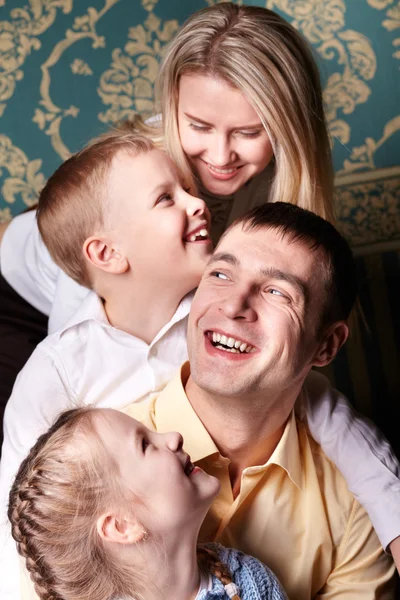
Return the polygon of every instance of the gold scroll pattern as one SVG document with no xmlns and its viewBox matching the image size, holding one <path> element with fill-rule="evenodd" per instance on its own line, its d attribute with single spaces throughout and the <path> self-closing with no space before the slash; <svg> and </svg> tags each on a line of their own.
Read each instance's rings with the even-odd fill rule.
<svg viewBox="0 0 400 600">
<path fill-rule="evenodd" d="M 348 115 L 355 111 L 356 106 L 367 101 L 371 93 L 368 83 L 374 77 L 376 70 L 376 55 L 369 40 L 363 34 L 345 27 L 345 17 L 346 5 L 344 0 L 313 0 L 298 2 L 294 0 L 267 0 L 266 4 L 269 9 L 277 8 L 289 16 L 293 25 L 313 44 L 319 54 L 326 60 L 336 59 L 342 70 L 329 75 L 324 92 L 324 97 L 327 107 L 327 117 L 332 139 L 345 144 L 349 143 L 351 135 L 351 126 L 339 114 Z"/>
<path fill-rule="evenodd" d="M 64 160 L 70 156 L 70 152 L 61 137 L 60 129 L 63 120 L 70 117 L 76 117 L 79 113 L 79 108 L 72 105 L 67 108 L 58 107 L 52 99 L 50 91 L 51 83 L 51 70 L 60 60 L 65 51 L 82 39 L 91 39 L 93 49 L 105 47 L 105 38 L 97 34 L 96 27 L 98 21 L 120 0 L 105 0 L 103 8 L 99 11 L 92 7 L 89 7 L 86 14 L 76 17 L 72 29 L 66 29 L 65 37 L 57 43 L 42 66 L 42 78 L 40 83 L 41 107 L 36 109 L 32 120 L 50 137 L 52 146 L 58 155 Z M 82 74 L 84 60 L 79 63 Z"/>
<path fill-rule="evenodd" d="M 353 246 L 366 245 L 398 238 L 400 230 L 400 177 L 390 179 L 354 184 L 337 188 L 335 201 L 338 221 L 340 229 Z"/>
<path fill-rule="evenodd" d="M 293 0 L 267 0 L 266 6 L 272 9 L 277 8 L 289 16 L 293 25 L 312 43 L 324 60 L 336 60 L 342 71 L 330 74 L 324 92 L 324 97 L 327 108 L 327 118 L 333 144 L 336 140 L 345 145 L 349 144 L 351 137 L 351 125 L 340 116 L 352 114 L 358 105 L 366 102 L 372 92 L 368 83 L 375 77 L 377 62 L 374 50 L 369 40 L 363 34 L 345 27 L 345 18 L 346 4 L 344 0 L 307 0 L 300 2 Z M 382 137 L 376 141 L 368 137 L 363 145 L 352 149 L 349 158 L 345 160 L 339 174 L 375 168 L 374 153 L 395 133 L 399 130 L 400 115 L 390 120 L 385 126 Z M 400 25 L 400 1 L 396 6 L 387 12 L 388 20 L 384 21 L 384 25 L 389 31 Z M 393 4 L 394 0 L 367 0 L 371 6 L 381 9 Z"/>
<path fill-rule="evenodd" d="M 400 29 L 400 0 L 367 0 L 368 4 L 372 7 L 379 10 L 383 10 L 388 8 L 386 15 L 386 19 L 383 20 L 382 24 L 385 29 L 390 32 L 395 30 Z M 394 48 L 399 48 L 399 50 L 395 50 L 393 54 L 394 58 L 400 59 L 400 36 L 393 41 Z"/>
<path fill-rule="evenodd" d="M 0 21 L 0 116 L 2 116 L 7 105 L 7 101 L 13 96 L 17 82 L 23 78 L 24 73 L 22 68 L 28 55 L 34 50 L 38 50 L 42 46 L 39 38 L 55 21 L 58 8 L 68 14 L 72 9 L 72 0 L 30 0 L 27 6 L 10 9 L 10 21 Z"/>
<path fill-rule="evenodd" d="M 45 183 L 45 178 L 43 174 L 40 170 L 42 165 L 42 159 L 29 160 L 25 153 L 19 148 L 13 145 L 11 140 L 6 136 L 0 133 L 0 177 L 4 169 L 8 172 L 9 176 L 5 178 L 1 190 L 2 198 L 9 204 L 13 204 L 19 197 L 26 206 L 32 206 L 37 200 L 38 195 Z M 6 208 L 0 211 L 0 220 L 6 221 L 10 215 L 10 210 Z"/>
<path fill-rule="evenodd" d="M 98 93 L 104 104 L 109 107 L 105 112 L 101 112 L 98 116 L 99 120 L 105 123 L 114 123 L 123 119 L 132 118 L 134 114 L 140 113 L 145 117 L 153 113 L 154 84 L 159 66 L 159 59 L 165 44 L 171 40 L 179 28 L 178 20 L 168 20 L 163 23 L 159 17 L 152 11 L 158 0 L 142 0 L 142 6 L 149 12 L 146 19 L 142 24 L 129 28 L 128 40 L 123 49 L 115 48 L 112 52 L 112 61 L 110 67 L 101 75 Z"/>
</svg>

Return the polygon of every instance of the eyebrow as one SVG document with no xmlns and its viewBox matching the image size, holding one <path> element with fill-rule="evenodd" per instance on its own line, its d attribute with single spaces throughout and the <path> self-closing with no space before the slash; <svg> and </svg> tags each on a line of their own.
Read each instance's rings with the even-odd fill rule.
<svg viewBox="0 0 400 600">
<path fill-rule="evenodd" d="M 236 126 L 231 129 L 237 130 L 258 129 L 263 128 L 263 126 L 261 122 L 256 123 L 258 124 L 253 124 L 241 126 Z M 209 127 L 213 127 L 213 124 L 203 120 L 189 113 L 184 112 L 183 114 L 189 119 L 200 123 L 204 125 Z"/>
<path fill-rule="evenodd" d="M 162 192 L 169 191 L 176 183 L 180 183 L 179 182 L 177 178 L 176 181 L 166 181 L 158 185 L 151 189 L 150 194 L 150 196 L 157 196 Z"/>
<path fill-rule="evenodd" d="M 274 267 L 269 267 L 258 270 L 263 277 L 270 277 L 277 280 L 285 281 L 294 286 L 304 299 L 306 302 L 308 298 L 308 289 L 305 283 L 300 278 L 293 274 L 288 273 Z M 230 253 L 222 252 L 218 252 L 213 255 L 209 261 L 208 266 L 211 266 L 218 262 L 225 262 L 233 266 L 238 267 L 240 266 L 240 261 L 237 257 Z"/>
</svg>

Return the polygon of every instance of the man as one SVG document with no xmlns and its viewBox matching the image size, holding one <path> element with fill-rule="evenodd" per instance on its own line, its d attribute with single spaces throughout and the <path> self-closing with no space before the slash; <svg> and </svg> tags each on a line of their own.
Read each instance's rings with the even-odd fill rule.
<svg viewBox="0 0 400 600">
<path fill-rule="evenodd" d="M 221 490 L 203 526 L 202 539 L 213 539 L 238 548 L 261 559 L 277 573 L 290 598 L 301 600 L 312 598 L 391 598 L 392 561 L 383 551 L 366 513 L 350 493 L 342 476 L 310 436 L 304 424 L 294 416 L 295 402 L 305 405 L 320 393 L 321 380 L 318 374 L 306 377 L 313 366 L 322 367 L 333 359 L 348 336 L 347 320 L 356 296 L 354 264 L 348 245 L 330 224 L 309 212 L 287 204 L 277 203 L 258 208 L 233 225 L 223 237 L 207 267 L 192 306 L 188 330 L 188 343 L 191 373 L 187 364 L 149 408 L 132 405 L 126 411 L 159 431 L 179 430 L 184 436 L 185 449 L 200 466 L 221 479 Z"/>
</svg>

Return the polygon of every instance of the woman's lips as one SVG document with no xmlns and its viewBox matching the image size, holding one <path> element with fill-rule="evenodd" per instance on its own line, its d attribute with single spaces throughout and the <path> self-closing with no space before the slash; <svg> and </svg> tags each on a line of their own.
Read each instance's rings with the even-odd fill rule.
<svg viewBox="0 0 400 600">
<path fill-rule="evenodd" d="M 228 180 L 234 178 L 240 170 L 241 166 L 229 167 L 222 168 L 213 166 L 205 161 L 201 161 L 206 165 L 208 171 L 212 176 L 214 178 L 220 180 Z"/>
</svg>

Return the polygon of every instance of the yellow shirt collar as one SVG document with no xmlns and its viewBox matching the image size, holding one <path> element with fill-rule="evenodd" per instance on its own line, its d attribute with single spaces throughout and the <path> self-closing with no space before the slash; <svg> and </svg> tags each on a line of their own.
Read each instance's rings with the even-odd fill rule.
<svg viewBox="0 0 400 600">
<path fill-rule="evenodd" d="M 185 449 L 190 455 L 193 463 L 220 452 L 191 405 L 185 393 L 185 386 L 190 374 L 190 367 L 188 361 L 181 368 L 177 375 L 166 387 L 156 400 L 153 407 L 153 414 L 152 418 L 157 431 L 161 433 L 172 431 L 179 431 L 183 436 Z M 285 428 L 283 435 L 271 457 L 264 465 L 251 467 L 252 470 L 264 470 L 268 465 L 275 464 L 284 469 L 296 486 L 301 489 L 302 475 L 300 448 L 294 411 L 292 411 Z"/>
</svg>

